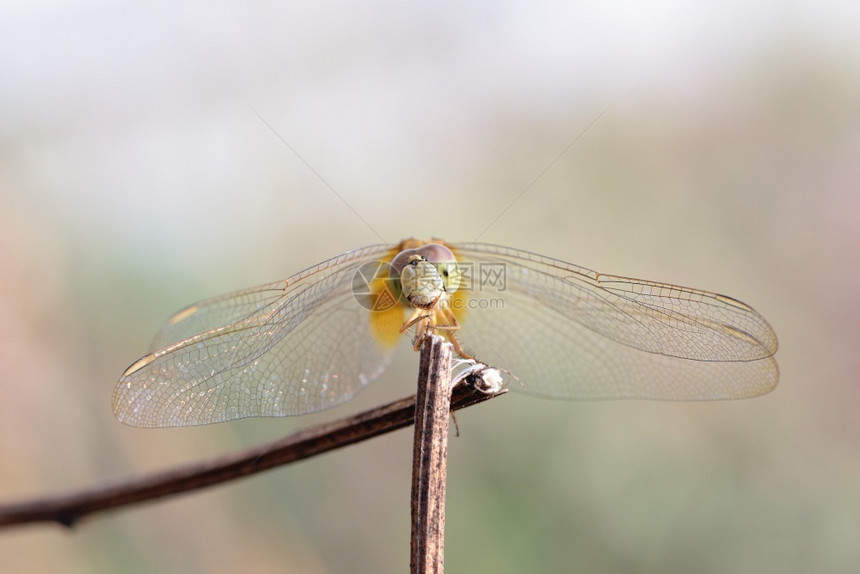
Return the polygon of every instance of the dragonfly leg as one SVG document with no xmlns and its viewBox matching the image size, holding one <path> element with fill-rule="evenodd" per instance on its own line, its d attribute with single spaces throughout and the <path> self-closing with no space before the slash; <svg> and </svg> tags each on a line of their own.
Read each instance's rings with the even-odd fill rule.
<svg viewBox="0 0 860 574">
<path fill-rule="evenodd" d="M 440 314 L 442 319 L 449 322 L 444 324 L 433 324 L 434 315 L 421 308 L 416 308 L 400 328 L 401 335 L 412 327 L 416 325 L 416 333 L 413 339 L 413 350 L 418 351 L 425 338 L 433 331 L 441 331 L 453 346 L 456 353 L 464 359 L 475 360 L 475 358 L 464 350 L 456 337 L 455 332 L 460 329 L 460 324 L 452 312 L 446 308 L 438 308 L 433 311 Z"/>
<path fill-rule="evenodd" d="M 416 332 L 413 341 L 413 350 L 418 352 L 425 339 L 432 335 L 432 330 L 429 324 L 429 317 L 423 316 L 416 327 Z"/>
<path fill-rule="evenodd" d="M 455 332 L 460 329 L 460 325 L 454 314 L 446 307 L 440 307 L 435 310 L 437 321 L 445 321 L 443 322 L 438 322 L 433 325 L 433 329 L 445 332 L 446 334 Z"/>
<path fill-rule="evenodd" d="M 400 333 L 403 334 L 414 325 L 421 321 L 430 318 L 425 309 L 419 308 L 415 308 L 410 316 L 403 324 L 400 329 Z"/>
<path fill-rule="evenodd" d="M 443 332 L 454 347 L 454 351 L 461 357 L 468 360 L 477 360 L 474 356 L 466 352 L 462 347 L 455 334 L 460 328 L 459 322 L 454 314 L 447 308 L 443 308 L 438 310 L 445 320 L 450 321 L 446 324 L 436 324 L 433 329 Z"/>
<path fill-rule="evenodd" d="M 461 357 L 468 360 L 477 360 L 476 357 L 466 352 L 462 347 L 459 341 L 455 335 L 453 331 L 446 333 L 448 339 L 454 347 L 454 351 Z"/>
<path fill-rule="evenodd" d="M 415 325 L 415 336 L 412 342 L 414 351 L 418 351 L 422 343 L 430 333 L 431 315 L 424 309 L 420 308 L 416 308 L 407 320 L 403 324 L 400 329 L 400 333 L 402 334 Z"/>
</svg>

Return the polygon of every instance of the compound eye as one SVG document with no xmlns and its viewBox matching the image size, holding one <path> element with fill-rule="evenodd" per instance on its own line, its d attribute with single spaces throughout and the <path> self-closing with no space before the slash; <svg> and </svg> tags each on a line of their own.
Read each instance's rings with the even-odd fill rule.
<svg viewBox="0 0 860 574">
<path fill-rule="evenodd" d="M 442 280 L 446 293 L 453 293 L 460 287 L 462 275 L 460 268 L 456 261 L 452 262 L 435 263 L 435 266 Z"/>
<path fill-rule="evenodd" d="M 416 249 L 407 249 L 397 254 L 390 262 L 390 269 L 389 273 L 392 278 L 399 278 L 403 270 L 413 257 L 417 256 L 423 258 Z"/>
<path fill-rule="evenodd" d="M 435 243 L 429 243 L 414 250 L 431 263 L 456 262 L 456 258 L 451 250 L 447 247 L 443 245 Z"/>
<path fill-rule="evenodd" d="M 455 292 L 460 286 L 462 273 L 457 263 L 456 257 L 450 249 L 443 245 L 430 243 L 415 250 L 422 257 L 435 266 L 441 278 L 446 292 L 451 293 Z"/>
</svg>

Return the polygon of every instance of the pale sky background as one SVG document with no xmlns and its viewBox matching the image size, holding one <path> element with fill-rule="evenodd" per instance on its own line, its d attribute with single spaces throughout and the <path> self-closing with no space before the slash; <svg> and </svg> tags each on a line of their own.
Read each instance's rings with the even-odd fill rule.
<svg viewBox="0 0 860 574">
<path fill-rule="evenodd" d="M 0 501 L 82 488 L 231 451 L 411 393 L 418 358 L 403 348 L 392 371 L 346 407 L 304 420 L 253 420 L 195 429 L 144 431 L 120 426 L 110 413 L 110 393 L 122 370 L 142 354 L 164 318 L 194 300 L 283 277 L 349 249 L 411 236 L 495 242 L 550 255 L 603 271 L 690 285 L 735 296 L 764 313 L 780 337 L 781 384 L 770 396 L 732 403 L 552 403 L 512 395 L 463 414 L 451 449 L 446 557 L 449 572 L 855 572 L 860 561 L 860 422 L 857 416 L 860 331 L 860 231 L 860 5 L 855 2 L 639 2 L 456 4 L 225 2 L 0 2 Z M 410 432 L 402 432 L 217 490 L 95 518 L 71 532 L 41 525 L 0 533 L 0 570 L 7 572 L 402 572 L 408 567 Z"/>
</svg>

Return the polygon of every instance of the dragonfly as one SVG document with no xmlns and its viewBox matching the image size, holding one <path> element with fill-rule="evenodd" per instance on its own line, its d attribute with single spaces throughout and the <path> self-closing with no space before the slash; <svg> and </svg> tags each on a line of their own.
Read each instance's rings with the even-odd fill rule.
<svg viewBox="0 0 860 574">
<path fill-rule="evenodd" d="M 777 336 L 761 314 L 737 299 L 716 293 L 659 282 L 601 273 L 553 258 L 513 248 L 483 243 L 447 243 L 441 240 L 407 239 L 396 245 L 375 245 L 353 250 L 313 266 L 283 280 L 203 300 L 178 311 L 164 323 L 149 352 L 126 368 L 113 393 L 113 410 L 120 422 L 139 427 L 176 427 L 209 424 L 247 417 L 303 415 L 330 408 L 349 400 L 385 372 L 400 341 L 411 335 L 416 350 L 430 333 L 445 337 L 464 360 L 479 361 L 508 373 L 522 383 L 511 388 L 544 398 L 578 400 L 632 399 L 679 400 L 741 399 L 766 394 L 778 384 Z"/>
</svg>

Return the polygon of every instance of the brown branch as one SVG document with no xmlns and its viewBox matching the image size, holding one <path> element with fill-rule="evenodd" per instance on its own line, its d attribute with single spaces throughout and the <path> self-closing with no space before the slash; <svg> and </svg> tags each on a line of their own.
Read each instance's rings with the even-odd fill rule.
<svg viewBox="0 0 860 574">
<path fill-rule="evenodd" d="M 86 516 L 112 509 L 154 500 L 223 483 L 314 456 L 408 426 L 413 423 L 415 411 L 415 395 L 339 420 L 309 428 L 279 440 L 221 457 L 110 485 L 94 487 L 83 491 L 0 505 L 0 528 L 35 522 L 53 522 L 70 528 Z M 461 384 L 456 386 L 452 399 L 452 409 L 460 409 L 485 401 L 493 396 L 478 391 L 471 385 Z"/>
<path fill-rule="evenodd" d="M 434 335 L 426 338 L 421 347 L 415 419 L 411 507 L 412 513 L 411 556 L 410 567 L 412 574 L 441 574 L 443 570 L 448 431 L 451 402 L 451 371 L 452 345 L 440 337 Z"/>
</svg>

